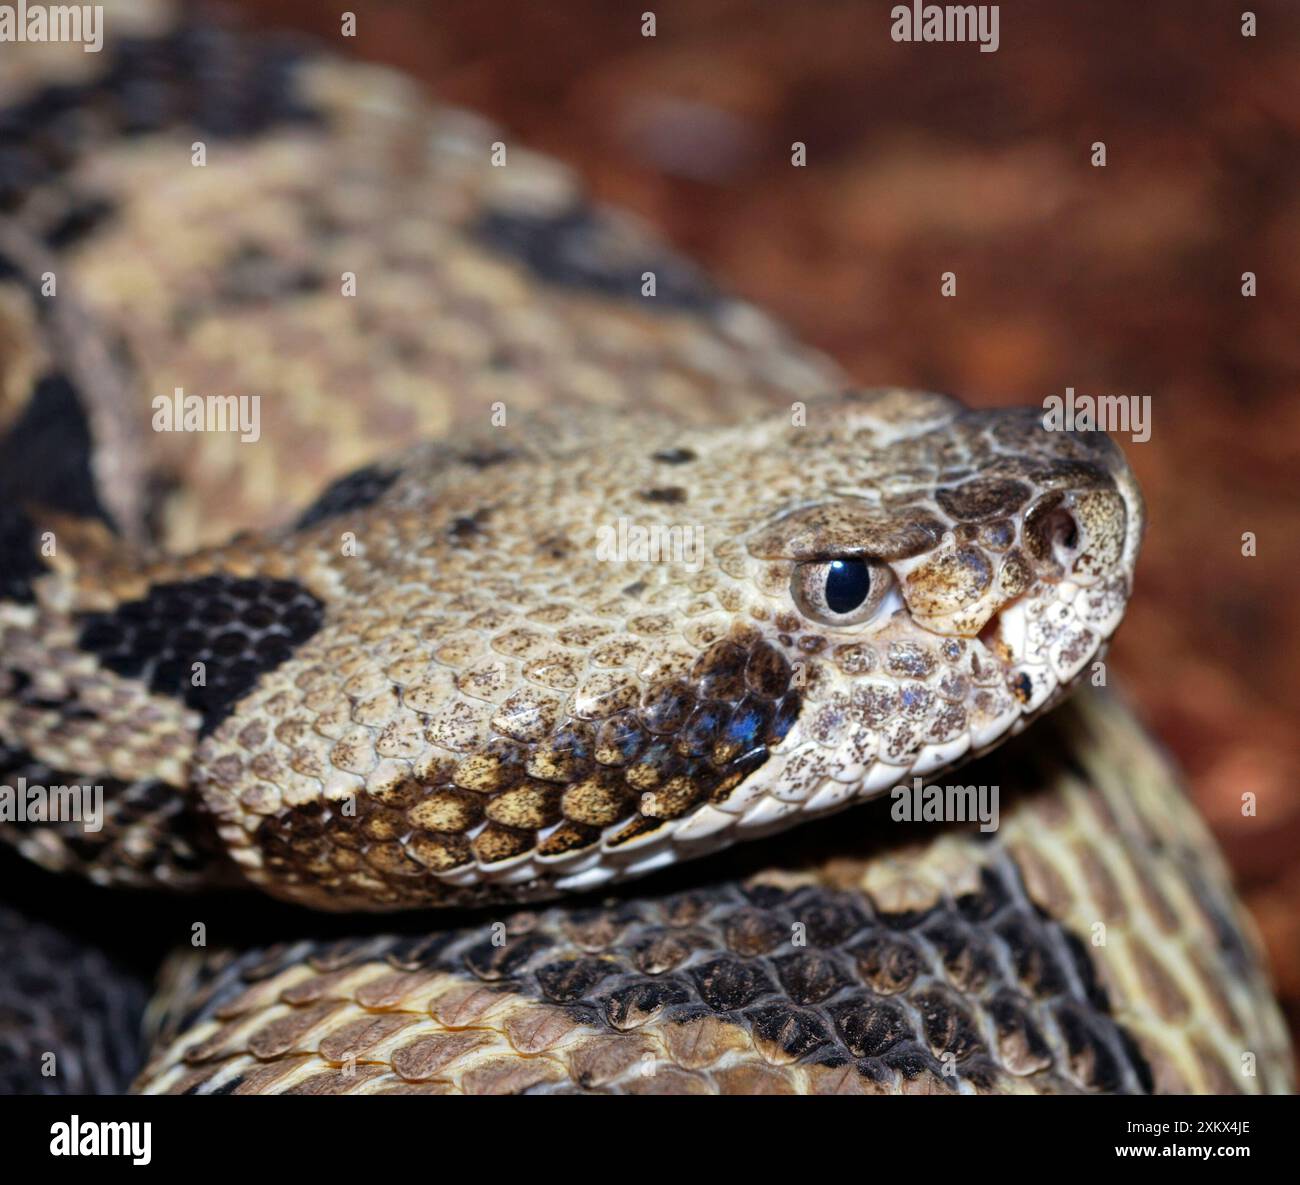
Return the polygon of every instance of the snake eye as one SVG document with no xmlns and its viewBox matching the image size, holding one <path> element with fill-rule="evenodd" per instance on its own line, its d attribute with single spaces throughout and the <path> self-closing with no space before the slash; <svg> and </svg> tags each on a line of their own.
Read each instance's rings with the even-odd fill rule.
<svg viewBox="0 0 1300 1185">
<path fill-rule="evenodd" d="M 826 625 L 850 625 L 866 621 L 878 611 L 893 585 L 893 573 L 887 564 L 871 558 L 856 557 L 806 563 L 796 566 L 792 583 L 792 593 L 797 606 L 807 616 Z"/>
</svg>

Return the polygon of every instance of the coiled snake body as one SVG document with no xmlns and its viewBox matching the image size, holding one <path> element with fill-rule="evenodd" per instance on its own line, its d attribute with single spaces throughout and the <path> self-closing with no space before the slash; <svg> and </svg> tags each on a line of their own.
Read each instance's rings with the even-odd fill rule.
<svg viewBox="0 0 1300 1185">
<path fill-rule="evenodd" d="M 837 372 L 630 225 L 586 204 L 565 174 L 471 117 L 428 106 L 400 77 L 204 27 L 154 28 L 144 10 L 142 37 L 116 46 L 114 66 L 55 85 L 14 77 L 0 97 L 19 112 L 27 170 L 0 229 L 3 420 L 0 750 L 6 784 L 102 786 L 105 822 L 0 819 L 0 834 L 35 863 L 107 886 L 254 887 L 315 911 L 462 909 L 387 926 L 353 918 L 354 937 L 241 950 L 238 933 L 167 966 L 138 1088 L 153 1091 L 1255 1091 L 1287 1088 L 1287 1044 L 1249 933 L 1213 847 L 1151 745 L 1118 704 L 1091 691 L 1040 720 L 1098 665 L 1127 603 L 1143 524 L 1141 497 L 1118 449 L 1101 434 L 1045 432 L 1036 412 L 969 411 L 948 397 L 896 390 L 844 393 Z M 897 818 L 915 782 L 999 791 L 998 828 Z M 257 431 L 155 431 L 186 398 L 259 393 Z M 3 935 L 29 969 L 13 1081 L 47 1036 L 31 994 L 34 955 L 61 939 L 8 913 Z M 85 69 L 52 49 L 32 76 Z M 860 802 L 833 824 L 786 830 Z"/>
</svg>

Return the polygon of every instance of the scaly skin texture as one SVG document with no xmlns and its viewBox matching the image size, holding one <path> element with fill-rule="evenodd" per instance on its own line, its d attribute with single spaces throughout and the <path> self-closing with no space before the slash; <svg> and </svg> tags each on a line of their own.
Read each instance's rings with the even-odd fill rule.
<svg viewBox="0 0 1300 1185">
<path fill-rule="evenodd" d="M 93 461 L 101 498 L 123 537 L 181 552 L 226 542 L 237 530 L 288 522 L 329 480 L 419 440 L 487 423 L 497 402 L 514 415 L 549 408 L 634 407 L 706 424 L 724 415 L 766 411 L 843 384 L 839 368 L 797 343 L 761 312 L 718 291 L 700 272 L 628 218 L 590 204 L 571 173 L 471 113 L 431 103 L 410 80 L 389 70 L 339 60 L 268 32 L 245 38 L 191 20 L 172 33 L 150 3 L 117 5 L 100 58 L 55 45 L 21 46 L 9 103 L 26 170 L 5 175 L 18 198 L 0 192 L 0 317 L 7 349 L 0 353 L 0 429 L 9 427 L 44 372 L 70 370 L 102 448 Z M 253 446 L 228 433 L 153 432 L 151 400 L 180 386 L 191 394 L 260 394 L 262 436 Z M 58 275 L 58 300 L 42 295 L 35 280 L 48 270 Z M 647 270 L 657 279 L 654 299 L 640 295 Z M 491 163 L 497 144 L 505 146 L 504 168 Z M 341 296 L 348 275 L 355 277 L 355 297 Z M 206 164 L 193 165 L 195 144 L 206 149 Z M 86 339 L 106 344 L 86 357 Z"/>
<path fill-rule="evenodd" d="M 48 671 L 52 636 L 76 639 L 75 671 L 119 684 L 129 713 L 153 713 L 146 749 L 111 769 L 121 779 L 157 774 L 157 755 L 185 768 L 228 853 L 255 884 L 321 909 L 387 908 L 533 898 L 594 887 L 845 806 L 920 774 L 934 777 L 1019 730 L 1056 699 L 1106 643 L 1125 606 L 1142 523 L 1139 498 L 1119 452 L 1101 435 L 1046 432 L 1031 414 L 966 412 L 952 400 L 905 391 L 815 400 L 798 414 L 708 430 L 625 414 L 522 422 L 465 442 L 429 446 L 326 495 L 298 527 L 174 561 L 36 582 L 38 611 L 31 634 L 12 633 L 27 686 L 59 707 L 14 712 L 12 745 L 43 758 L 76 727 L 102 738 L 102 716 L 71 722 L 69 702 L 93 703 L 95 691 Z M 825 582 L 826 561 L 867 556 L 874 564 L 865 610 L 837 614 L 807 601 Z M 618 525 L 675 532 L 682 555 L 641 557 Z"/>
<path fill-rule="evenodd" d="M 510 919 L 507 944 L 478 957 L 490 923 L 430 922 L 417 951 L 380 936 L 326 956 L 317 944 L 176 972 L 144 1088 L 697 1089 L 1285 1089 L 1285 1042 L 1251 943 L 1207 839 L 1129 721 L 1089 726 L 1088 708 L 1038 722 L 1103 653 L 1128 598 L 1142 527 L 1142 503 L 1120 453 L 1103 435 L 1045 432 L 1035 413 L 969 411 L 944 396 L 897 390 L 845 393 L 837 371 L 636 229 L 587 205 L 569 177 L 476 119 L 430 106 L 394 75 L 192 25 L 166 36 L 142 3 L 143 43 L 120 45 L 102 78 L 57 55 L 72 88 L 32 91 L 39 68 L 0 85 L 22 142 L 0 229 L 0 765 L 6 781 L 103 785 L 106 826 L 0 821 L 0 835 L 37 863 L 106 884 L 198 888 L 235 881 L 322 910 L 513 904 L 603 886 L 673 864 L 699 877 L 700 897 L 636 897 L 596 915 L 559 906 Z M 915 775 L 932 782 L 1029 725 L 995 780 L 1023 796 L 996 838 L 921 827 L 904 847 L 876 802 L 851 815 L 867 849 L 823 850 L 796 871 L 796 830 L 753 878 L 720 880 L 717 849 L 868 799 Z M 152 397 L 186 393 L 263 395 L 261 434 L 150 431 Z M 862 605 L 833 592 L 834 563 L 858 572 Z M 811 931 L 811 955 L 788 967 L 784 930 Z M 607 959 L 614 978 L 592 976 L 579 951 Z M 486 1044 L 446 1042 L 468 1022 Z"/>
<path fill-rule="evenodd" d="M 968 827 L 908 827 L 892 822 L 886 801 L 864 806 L 852 835 L 816 824 L 782 839 L 778 866 L 733 864 L 726 878 L 587 907 L 506 914 L 452 926 L 177 959 L 166 978 L 171 1004 L 154 1014 L 155 1054 L 136 1087 L 148 1092 L 459 1093 L 537 1092 L 706 1093 L 1258 1092 L 1290 1088 L 1286 1034 L 1261 978 L 1222 866 L 1161 756 L 1116 701 L 1087 692 L 970 769 L 971 780 L 1003 786 L 1002 826 L 991 839 Z"/>
<path fill-rule="evenodd" d="M 953 400 L 910 392 L 792 400 L 834 382 L 833 372 L 644 235 L 590 208 L 556 168 L 517 149 L 504 169 L 490 165 L 498 131 L 421 103 L 394 77 L 197 28 L 123 49 L 106 82 L 32 104 L 32 150 L 49 150 L 38 119 L 142 131 L 50 155 L 6 231 L 14 341 L 32 344 L 8 373 L 30 395 L 18 427 L 60 397 L 85 410 L 95 494 L 74 505 L 37 472 L 21 491 L 25 520 L 9 532 L 31 576 L 2 615 L 12 693 L 0 703 L 0 730 L 16 775 L 103 782 L 115 824 L 92 838 L 59 826 L 8 834 L 47 867 L 81 867 L 103 882 L 189 884 L 232 875 L 211 853 L 224 848 L 247 877 L 281 895 L 331 910 L 518 899 L 595 886 L 831 810 L 918 773 L 933 775 L 1023 727 L 1098 655 L 1124 611 L 1141 531 L 1141 502 L 1121 456 L 1103 437 L 1047 432 L 1019 412 L 965 413 Z M 305 480 L 419 431 L 442 428 L 452 442 L 370 465 L 289 527 L 172 560 L 57 515 L 93 504 L 128 540 L 149 530 L 167 552 L 277 517 Z M 195 391 L 259 391 L 266 414 L 256 444 L 230 433 L 142 432 L 143 399 L 179 383 Z M 791 591 L 827 560 L 865 556 L 884 601 L 865 620 L 816 621 Z M 257 105 L 176 85 L 176 62 L 214 60 L 262 96 Z M 690 564 L 618 551 L 620 524 L 680 540 Z M 55 314 L 34 283 L 48 241 L 59 245 Z M 298 408 L 326 412 L 328 451 L 289 419 Z M 164 97 L 137 111 L 130 76 L 157 77 Z M 387 401 L 436 413 L 437 424 L 388 415 Z M 589 400 L 618 408 L 532 412 Z M 46 531 L 60 543 L 52 555 L 30 556 Z M 357 277 L 357 295 L 343 295 L 333 275 Z M 52 361 L 88 338 L 62 371 Z"/>
<path fill-rule="evenodd" d="M 327 909 L 471 902 L 590 888 L 841 807 L 920 773 L 939 777 L 958 759 L 999 742 L 1052 702 L 1095 654 L 1123 613 L 1141 518 L 1119 453 L 1101 439 L 1048 434 L 1023 415 L 962 413 L 951 400 L 894 392 L 813 402 L 805 428 L 782 416 L 709 431 L 626 415 L 587 417 L 580 426 L 530 421 L 462 448 L 436 446 L 417 455 L 370 507 L 336 515 L 293 540 L 298 578 L 325 603 L 320 629 L 218 723 L 196 752 L 195 781 L 228 849 L 250 878 L 294 899 Z M 832 558 L 865 555 L 882 562 L 873 575 L 884 599 L 865 620 L 827 625 L 802 608 L 791 588 Z M 690 532 L 690 553 L 647 560 L 619 554 L 618 525 Z M 1072 548 L 1052 539 L 1053 522 L 1073 527 Z"/>
</svg>

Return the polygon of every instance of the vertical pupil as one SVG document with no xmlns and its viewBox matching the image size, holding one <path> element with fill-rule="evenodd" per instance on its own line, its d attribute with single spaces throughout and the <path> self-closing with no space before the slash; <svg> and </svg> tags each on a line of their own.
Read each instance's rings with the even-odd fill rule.
<svg viewBox="0 0 1300 1185">
<path fill-rule="evenodd" d="M 845 614 L 861 606 L 866 600 L 870 590 L 870 572 L 865 560 L 835 560 L 829 564 L 825 592 L 826 604 L 831 611 L 838 614 Z"/>
</svg>

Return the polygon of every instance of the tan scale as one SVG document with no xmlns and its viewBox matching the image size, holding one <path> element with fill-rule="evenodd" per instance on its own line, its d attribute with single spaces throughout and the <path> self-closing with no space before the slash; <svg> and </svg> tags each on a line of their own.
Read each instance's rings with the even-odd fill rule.
<svg viewBox="0 0 1300 1185">
<path fill-rule="evenodd" d="M 594 916 L 560 905 L 510 916 L 507 947 L 478 951 L 487 923 L 346 944 L 224 956 L 229 967 L 175 967 L 142 1089 L 788 1091 L 1286 1090 L 1291 1080 L 1286 1040 L 1250 933 L 1207 836 L 1142 733 L 1119 707 L 1085 699 L 1048 714 L 1102 657 L 1127 603 L 1143 526 L 1142 500 L 1119 450 L 1101 435 L 1046 432 L 1036 412 L 970 411 L 946 396 L 903 390 L 847 392 L 842 374 L 756 310 L 725 296 L 635 224 L 590 208 L 572 177 L 481 119 L 432 104 L 401 76 L 311 52 L 286 84 L 312 116 L 207 139 L 186 125 L 121 136 L 114 105 L 89 101 L 90 138 L 0 221 L 0 343 L 0 432 L 19 422 L 49 366 L 63 364 L 94 438 L 94 482 L 121 535 L 35 504 L 22 510 L 59 541 L 18 599 L 0 599 L 0 742 L 34 771 L 109 782 L 109 828 L 94 844 L 64 827 L 0 824 L 0 835 L 38 863 L 106 883 L 190 888 L 237 881 L 322 910 L 508 903 L 600 890 L 680 863 L 698 892 L 632 887 Z M 257 621 L 258 669 L 204 711 L 175 676 L 128 675 L 113 637 L 154 649 L 196 624 L 151 625 L 155 607 L 179 614 L 208 585 Z M 1008 792 L 1001 828 L 990 840 L 962 828 L 893 830 L 884 793 L 916 776 L 932 783 L 1006 741 L 979 765 Z M 155 398 L 188 394 L 260 396 L 260 435 L 154 431 Z M 757 847 L 765 867 L 728 877 L 716 852 L 858 804 L 842 824 Z M 295 520 L 325 482 L 372 464 L 383 487 L 299 527 Z M 108 210 L 59 249 L 43 245 L 54 227 L 92 201 Z M 843 569 L 870 576 L 860 608 L 834 609 L 833 576 Z M 167 29 L 169 9 L 141 2 L 120 27 Z M 44 62 L 3 81 L 5 102 L 48 74 Z M 186 994 L 206 1002 L 187 1033 L 172 1030 Z M 235 39 L 232 70 L 257 62 L 261 41 Z M 654 532 L 669 556 L 642 555 L 630 528 Z M 58 271 L 57 300 L 34 296 L 33 276 Z M 813 931 L 812 948 L 787 949 L 793 924 Z M 205 654 L 224 636 L 214 623 L 192 643 Z"/>
</svg>

